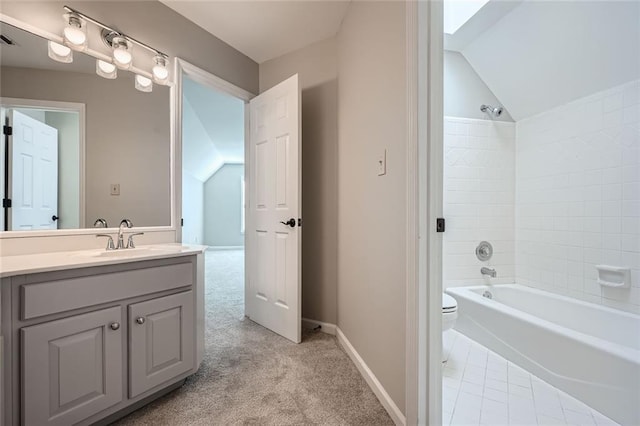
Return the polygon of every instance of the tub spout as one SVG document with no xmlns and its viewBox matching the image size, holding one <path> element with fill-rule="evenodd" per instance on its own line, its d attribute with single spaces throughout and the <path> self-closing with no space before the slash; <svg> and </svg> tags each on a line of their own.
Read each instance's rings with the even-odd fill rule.
<svg viewBox="0 0 640 426">
<path fill-rule="evenodd" d="M 481 270 L 481 274 L 483 275 L 487 275 L 493 278 L 495 278 L 497 274 L 495 269 L 494 268 L 482 267 Z"/>
</svg>

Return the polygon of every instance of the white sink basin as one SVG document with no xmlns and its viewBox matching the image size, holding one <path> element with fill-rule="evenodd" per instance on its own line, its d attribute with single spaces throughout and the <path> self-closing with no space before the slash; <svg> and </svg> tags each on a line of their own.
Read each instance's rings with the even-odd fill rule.
<svg viewBox="0 0 640 426">
<path fill-rule="evenodd" d="M 158 246 L 143 246 L 130 249 L 108 250 L 92 250 L 80 252 L 76 255 L 82 257 L 116 258 L 130 258 L 150 256 L 165 254 L 178 253 L 182 251 L 183 247 L 179 246 Z"/>
</svg>

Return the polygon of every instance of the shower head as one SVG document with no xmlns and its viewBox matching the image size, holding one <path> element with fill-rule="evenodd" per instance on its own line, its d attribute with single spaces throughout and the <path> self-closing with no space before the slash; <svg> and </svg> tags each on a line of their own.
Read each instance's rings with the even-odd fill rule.
<svg viewBox="0 0 640 426">
<path fill-rule="evenodd" d="M 486 113 L 492 117 L 493 118 L 497 118 L 501 115 L 503 111 L 503 107 L 499 106 L 495 107 L 490 106 L 490 105 L 483 104 L 480 108 L 481 111 Z"/>
</svg>

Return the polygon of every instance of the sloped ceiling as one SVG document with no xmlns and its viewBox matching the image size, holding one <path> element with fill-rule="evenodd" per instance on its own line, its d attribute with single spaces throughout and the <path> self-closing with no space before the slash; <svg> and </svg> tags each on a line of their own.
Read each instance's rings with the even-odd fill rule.
<svg viewBox="0 0 640 426">
<path fill-rule="evenodd" d="M 201 85 L 185 77 L 183 87 L 183 169 L 197 179 L 203 182 L 207 180 L 225 163 L 244 163 L 244 103 L 240 100 Z"/>
<path fill-rule="evenodd" d="M 462 54 L 511 114 L 516 121 L 538 114 L 576 99 L 640 78 L 640 1 L 539 1 L 525 0 L 461 49 Z"/>
<path fill-rule="evenodd" d="M 297 1 L 255 0 L 191 1 L 179 0 L 159 0 L 164 4 L 259 63 L 266 61 L 336 35 L 348 7 L 349 0 L 316 1 L 312 0 Z"/>
</svg>

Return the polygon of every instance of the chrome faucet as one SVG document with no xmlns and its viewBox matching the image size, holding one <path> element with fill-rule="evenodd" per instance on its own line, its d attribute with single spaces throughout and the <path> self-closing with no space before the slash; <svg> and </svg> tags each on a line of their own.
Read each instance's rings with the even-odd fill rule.
<svg viewBox="0 0 640 426">
<path fill-rule="evenodd" d="M 96 237 L 104 237 L 108 238 L 106 249 L 107 251 L 116 249 L 114 243 L 114 242 L 111 236 L 107 234 L 97 234 Z"/>
<path fill-rule="evenodd" d="M 95 227 L 109 228 L 106 220 L 102 218 L 97 218 L 93 225 L 95 229 Z"/>
<path fill-rule="evenodd" d="M 493 278 L 495 278 L 497 275 L 496 271 L 494 268 L 482 267 L 481 270 L 481 274 L 483 275 L 487 275 Z"/>
<path fill-rule="evenodd" d="M 117 249 L 123 249 L 127 248 L 124 243 L 124 229 L 127 228 L 132 228 L 133 226 L 132 222 L 128 219 L 123 219 L 120 223 L 119 227 Z"/>
</svg>

